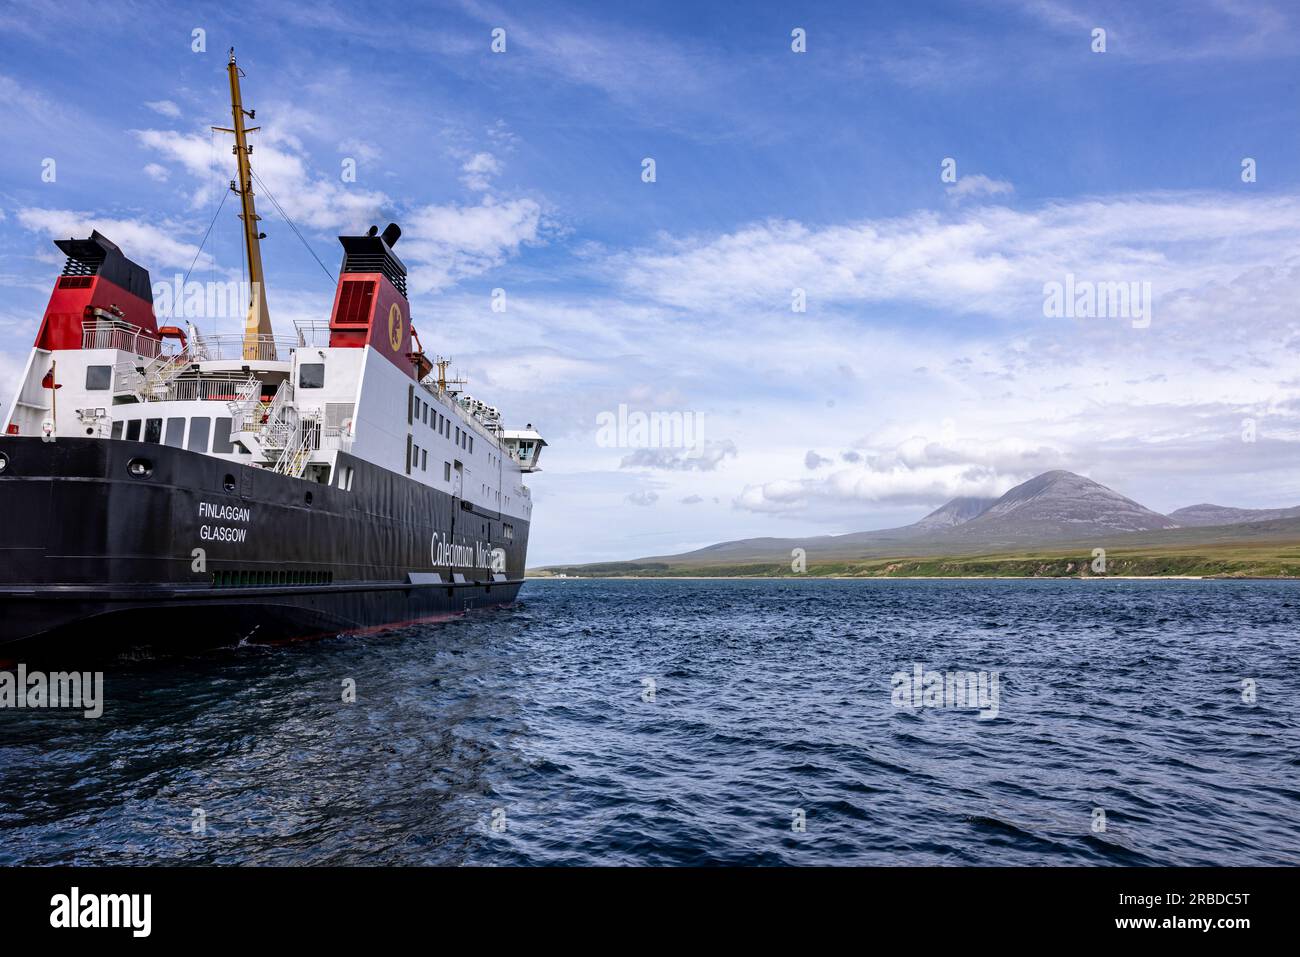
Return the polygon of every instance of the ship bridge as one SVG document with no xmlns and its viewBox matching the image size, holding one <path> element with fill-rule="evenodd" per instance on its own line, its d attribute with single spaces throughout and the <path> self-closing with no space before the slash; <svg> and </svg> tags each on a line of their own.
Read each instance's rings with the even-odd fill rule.
<svg viewBox="0 0 1300 957">
<path fill-rule="evenodd" d="M 538 462 L 542 449 L 548 444 L 530 423 L 523 430 L 503 430 L 500 434 L 501 444 L 509 456 L 517 462 L 521 472 L 530 472 L 541 471 Z"/>
</svg>

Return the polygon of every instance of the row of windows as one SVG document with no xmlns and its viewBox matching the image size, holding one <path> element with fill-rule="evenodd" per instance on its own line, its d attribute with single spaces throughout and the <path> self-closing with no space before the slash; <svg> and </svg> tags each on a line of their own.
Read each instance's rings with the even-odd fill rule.
<svg viewBox="0 0 1300 957">
<path fill-rule="evenodd" d="M 224 570 L 214 572 L 212 579 L 216 587 L 316 584 L 332 584 L 333 571 L 297 570 Z"/>
<path fill-rule="evenodd" d="M 228 417 L 221 418 L 197 417 L 188 420 L 184 417 L 170 417 L 166 419 L 158 418 L 118 420 L 113 422 L 111 429 L 111 438 L 154 443 L 205 453 L 229 454 L 237 451 L 230 438 L 232 420 Z M 187 439 L 186 428 L 187 420 L 189 424 Z"/>
<path fill-rule="evenodd" d="M 469 431 L 453 425 L 452 421 L 426 401 L 414 394 L 414 387 L 412 387 L 411 402 L 412 400 L 411 421 L 429 426 L 446 438 L 451 439 L 456 446 L 473 453 L 473 436 Z"/>
<path fill-rule="evenodd" d="M 428 471 L 428 449 L 423 449 L 411 442 L 407 473 L 415 470 Z M 445 461 L 443 482 L 450 482 L 452 467 L 451 463 Z"/>
</svg>

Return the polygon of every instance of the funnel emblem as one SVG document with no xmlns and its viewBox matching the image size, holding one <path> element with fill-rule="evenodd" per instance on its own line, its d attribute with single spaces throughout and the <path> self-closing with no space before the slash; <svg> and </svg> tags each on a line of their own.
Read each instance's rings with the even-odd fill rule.
<svg viewBox="0 0 1300 957">
<path fill-rule="evenodd" d="M 401 309 L 397 303 L 393 303 L 390 308 L 388 318 L 388 329 L 390 345 L 394 352 L 400 351 L 403 339 L 403 323 Z"/>
</svg>

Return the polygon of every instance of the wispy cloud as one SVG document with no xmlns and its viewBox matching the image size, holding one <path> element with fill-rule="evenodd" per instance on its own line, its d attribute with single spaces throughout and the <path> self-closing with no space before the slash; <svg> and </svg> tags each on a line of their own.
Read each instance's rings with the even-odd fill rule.
<svg viewBox="0 0 1300 957">
<path fill-rule="evenodd" d="M 179 118 L 181 115 L 181 110 L 172 100 L 165 100 L 149 101 L 144 104 L 147 108 L 161 115 L 170 118 Z"/>
<path fill-rule="evenodd" d="M 30 207 L 19 209 L 17 218 L 24 228 L 31 230 L 51 239 L 90 235 L 92 230 L 97 229 L 127 251 L 131 257 L 161 266 L 183 268 L 188 267 L 198 251 L 197 246 L 175 238 L 178 231 L 174 223 L 163 221 L 154 223 L 136 219 L 113 218 L 84 212 Z M 206 265 L 206 258 L 201 256 L 200 261 Z"/>
<path fill-rule="evenodd" d="M 947 191 L 949 195 L 955 199 L 959 199 L 978 196 L 988 196 L 1009 195 L 1014 192 L 1014 188 L 1010 182 L 993 179 L 983 174 L 970 174 L 959 177 L 956 183 L 948 187 Z"/>
<path fill-rule="evenodd" d="M 501 172 L 502 165 L 498 159 L 489 152 L 477 152 L 462 164 L 462 181 L 467 188 L 476 191 L 485 191 L 491 188 L 493 178 Z"/>
</svg>

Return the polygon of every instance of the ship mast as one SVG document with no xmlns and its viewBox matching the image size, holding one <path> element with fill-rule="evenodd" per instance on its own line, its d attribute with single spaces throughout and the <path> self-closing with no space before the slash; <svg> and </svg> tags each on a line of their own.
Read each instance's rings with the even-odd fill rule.
<svg viewBox="0 0 1300 957">
<path fill-rule="evenodd" d="M 451 360 L 438 355 L 435 364 L 438 371 L 437 380 L 437 384 L 439 392 L 459 392 L 459 389 L 449 389 L 448 386 L 457 386 L 465 384 L 466 379 L 460 378 L 448 379 L 446 375 L 447 368 Z"/>
<path fill-rule="evenodd" d="M 238 182 L 232 181 L 231 188 L 241 199 L 245 252 L 251 291 L 249 310 L 246 317 L 243 346 L 243 359 L 276 359 L 269 312 L 267 307 L 260 247 L 259 217 L 255 209 L 251 166 L 248 160 L 253 148 L 247 142 L 246 134 L 256 131 L 261 127 L 244 128 L 244 116 L 255 120 L 255 111 L 243 110 L 239 81 L 242 71 L 237 67 L 233 46 L 230 50 L 228 67 L 233 121 L 233 129 L 213 127 L 214 130 L 233 134 L 236 141 L 232 149 L 237 158 Z"/>
</svg>

